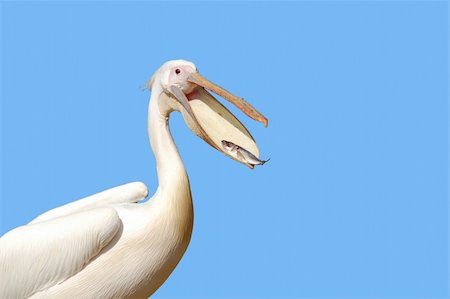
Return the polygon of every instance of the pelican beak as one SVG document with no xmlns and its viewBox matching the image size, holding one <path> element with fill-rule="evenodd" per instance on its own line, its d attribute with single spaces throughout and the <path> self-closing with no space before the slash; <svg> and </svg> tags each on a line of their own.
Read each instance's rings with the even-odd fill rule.
<svg viewBox="0 0 450 299">
<path fill-rule="evenodd" d="M 228 100 L 247 115 L 253 119 L 262 122 L 267 127 L 268 121 L 265 117 L 249 104 L 241 98 L 234 95 L 217 85 L 197 73 L 192 73 L 187 80 L 197 86 L 187 95 L 177 86 L 170 86 L 170 92 L 182 106 L 181 112 L 186 123 L 190 130 L 214 148 L 235 160 L 253 168 L 253 165 L 241 160 L 234 156 L 222 146 L 222 141 L 225 140 L 245 149 L 251 153 L 256 157 L 259 157 L 259 150 L 254 139 L 246 127 L 224 106 L 211 95 L 205 88 Z"/>
<path fill-rule="evenodd" d="M 260 113 L 253 107 L 242 98 L 236 96 L 232 94 L 223 88 L 215 84 L 202 76 L 198 73 L 192 73 L 189 77 L 188 81 L 195 84 L 203 87 L 210 90 L 218 95 L 222 97 L 230 102 L 238 108 L 248 116 L 255 120 L 263 123 L 267 128 L 268 124 L 268 119 Z"/>
</svg>

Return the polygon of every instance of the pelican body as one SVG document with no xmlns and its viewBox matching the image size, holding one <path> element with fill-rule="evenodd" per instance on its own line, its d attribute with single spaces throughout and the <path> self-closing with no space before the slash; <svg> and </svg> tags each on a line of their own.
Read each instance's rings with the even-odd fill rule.
<svg viewBox="0 0 450 299">
<path fill-rule="evenodd" d="M 148 298 L 163 284 L 181 259 L 189 244 L 193 226 L 193 205 L 188 176 L 169 129 L 169 117 L 171 112 L 179 110 L 190 129 L 214 148 L 235 159 L 222 149 L 221 140 L 226 139 L 247 149 L 257 157 L 259 153 L 254 139 L 243 125 L 204 88 L 209 89 L 233 103 L 250 117 L 267 125 L 267 119 L 241 98 L 235 96 L 201 76 L 193 63 L 182 60 L 168 61 L 157 70 L 150 81 L 151 95 L 148 114 L 148 130 L 151 147 L 155 157 L 159 185 L 151 200 L 139 204 L 149 193 L 144 183 L 136 182 L 116 187 L 67 204 L 44 213 L 26 225 L 13 229 L 0 238 L 0 298 Z"/>
</svg>

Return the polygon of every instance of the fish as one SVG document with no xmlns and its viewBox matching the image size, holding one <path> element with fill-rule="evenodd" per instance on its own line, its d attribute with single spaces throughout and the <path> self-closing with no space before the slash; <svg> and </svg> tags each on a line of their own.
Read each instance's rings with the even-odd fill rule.
<svg viewBox="0 0 450 299">
<path fill-rule="evenodd" d="M 266 160 L 261 160 L 257 158 L 257 157 L 247 150 L 242 147 L 235 144 L 229 141 L 223 140 L 221 141 L 223 149 L 227 151 L 231 156 L 247 165 L 250 169 L 253 169 L 255 165 L 262 165 L 266 163 L 266 162 L 270 160 L 270 158 Z"/>
</svg>

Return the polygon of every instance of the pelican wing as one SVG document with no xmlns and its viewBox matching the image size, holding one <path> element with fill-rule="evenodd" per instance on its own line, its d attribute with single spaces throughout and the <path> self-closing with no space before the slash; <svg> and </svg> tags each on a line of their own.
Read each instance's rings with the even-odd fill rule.
<svg viewBox="0 0 450 299">
<path fill-rule="evenodd" d="M 38 292 L 60 283 L 77 273 L 110 242 L 121 228 L 122 223 L 114 208 L 96 208 L 40 222 L 19 227 L 5 234 L 0 240 L 0 298 L 27 298 Z"/>
<path fill-rule="evenodd" d="M 146 198 L 148 194 L 148 190 L 145 184 L 141 182 L 134 182 L 115 187 L 84 198 L 67 204 L 48 211 L 39 216 L 29 223 L 32 224 L 40 222 L 58 217 L 67 215 L 81 211 L 94 208 L 103 207 L 126 203 L 136 203 Z"/>
</svg>

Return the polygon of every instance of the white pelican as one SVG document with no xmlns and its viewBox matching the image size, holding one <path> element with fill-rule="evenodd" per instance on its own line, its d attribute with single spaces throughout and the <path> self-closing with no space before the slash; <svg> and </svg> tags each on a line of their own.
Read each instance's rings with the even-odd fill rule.
<svg viewBox="0 0 450 299">
<path fill-rule="evenodd" d="M 147 186 L 140 182 L 135 182 L 113 188 L 51 210 L 41 215 L 26 225 L 11 230 L 0 239 L 0 298 L 146 298 L 155 292 L 168 277 L 182 257 L 190 241 L 193 223 L 193 209 L 189 181 L 186 171 L 170 133 L 168 122 L 171 111 L 180 111 L 189 128 L 213 147 L 252 168 L 253 164 L 230 154 L 220 143 L 224 140 L 240 146 L 258 158 L 259 152 L 254 140 L 246 128 L 204 88 L 208 89 L 230 101 L 249 116 L 267 125 L 267 119 L 242 99 L 235 96 L 201 76 L 193 63 L 181 60 L 165 62 L 154 74 L 149 83 L 151 94 L 148 115 L 148 130 L 151 147 L 156 159 L 159 185 L 154 195 L 148 202 L 139 204 L 148 194 Z"/>
</svg>

